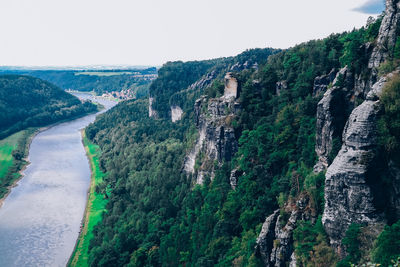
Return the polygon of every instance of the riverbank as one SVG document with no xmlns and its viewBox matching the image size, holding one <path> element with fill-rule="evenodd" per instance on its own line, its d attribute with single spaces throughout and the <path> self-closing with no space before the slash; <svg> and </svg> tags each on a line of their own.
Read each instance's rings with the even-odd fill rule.
<svg viewBox="0 0 400 267">
<path fill-rule="evenodd" d="M 12 188 L 15 187 L 18 182 L 23 176 L 23 172 L 29 164 L 28 158 L 30 146 L 34 137 L 41 132 L 42 132 L 62 123 L 70 121 L 92 114 L 96 113 L 104 109 L 105 107 L 99 103 L 95 103 L 98 109 L 93 112 L 81 114 L 67 118 L 46 126 L 40 127 L 31 127 L 20 131 L 0 140 L 0 209 L 2 206 L 4 201 L 10 193 Z M 17 159 L 13 156 L 13 152 L 18 150 L 18 153 L 16 153 Z"/>
<path fill-rule="evenodd" d="M 90 185 L 85 213 L 82 221 L 81 230 L 73 252 L 69 261 L 68 266 L 88 266 L 88 253 L 89 243 L 93 236 L 93 227 L 101 220 L 107 201 L 102 194 L 97 193 L 95 190 L 96 186 L 101 183 L 105 174 L 99 169 L 99 162 L 100 152 L 99 147 L 91 142 L 85 135 L 85 131 L 82 129 L 82 141 L 90 164 L 91 174 L 91 180 Z"/>
<path fill-rule="evenodd" d="M 0 208 L 7 197 L 11 190 L 17 183 L 22 177 L 22 173 L 23 171 L 29 163 L 27 159 L 29 152 L 29 148 L 33 139 L 42 129 L 36 128 L 29 128 L 13 134 L 4 139 L 0 140 Z"/>
</svg>

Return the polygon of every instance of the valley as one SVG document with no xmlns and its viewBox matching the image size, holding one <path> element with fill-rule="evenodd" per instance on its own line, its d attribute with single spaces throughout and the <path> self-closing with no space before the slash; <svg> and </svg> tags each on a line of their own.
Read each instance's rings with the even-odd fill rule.
<svg viewBox="0 0 400 267">
<path fill-rule="evenodd" d="M 269 47 L 248 49 L 230 56 L 204 57 L 194 47 L 205 40 L 217 51 L 219 43 L 229 39 L 228 46 L 239 44 L 258 24 L 270 10 L 263 10 L 257 18 L 255 9 L 251 19 L 218 24 L 217 41 L 210 37 L 214 27 L 192 29 L 191 33 L 208 32 L 204 39 L 186 34 L 183 43 L 173 45 L 169 34 L 190 22 L 192 16 L 161 19 L 162 33 L 155 35 L 160 25 L 151 29 L 136 25 L 133 36 L 147 33 L 146 38 L 134 40 L 136 45 L 146 43 L 152 53 L 165 53 L 162 66 L 121 66 L 40 67 L 16 66 L 0 67 L 0 197 L 4 198 L 0 211 L 0 266 L 136 267 L 140 266 L 225 267 L 307 267 L 400 266 L 400 0 L 386 0 L 384 4 L 375 0 L 338 12 L 344 3 L 331 6 L 332 10 L 312 5 L 311 10 L 324 9 L 325 16 L 335 14 L 335 25 L 340 14 L 352 14 L 354 19 L 364 18 L 364 24 L 326 35 L 281 49 Z M 123 57 L 122 63 L 131 54 L 145 54 L 146 50 L 129 49 L 129 53 L 120 53 L 123 43 L 115 42 L 115 49 L 98 52 L 93 46 L 84 55 L 111 59 L 111 55 Z M 282 15 L 290 27 L 276 32 L 280 38 L 294 28 L 303 33 L 303 29 L 294 27 L 318 16 L 314 14 L 294 21 Z M 264 36 L 264 30 L 280 29 L 284 21 L 267 25 L 252 38 Z M 222 18 L 237 6 L 232 2 L 217 13 Z M 164 45 L 153 47 L 147 41 L 160 35 Z M 241 16 L 250 5 L 243 2 L 239 8 Z M 286 11 L 296 11 L 289 16 L 298 16 L 293 3 Z M 176 47 L 180 47 L 179 56 L 170 54 Z M 192 3 L 178 6 L 183 9 L 196 6 Z M 171 1 L 163 9 L 173 12 Z M 296 36 L 286 35 L 286 45 Z M 371 8 L 371 2 L 376 10 L 367 18 Z M 130 37 L 129 30 L 119 37 Z M 173 28 L 168 23 L 174 19 L 176 24 Z M 190 48 L 190 58 L 183 52 Z"/>
</svg>

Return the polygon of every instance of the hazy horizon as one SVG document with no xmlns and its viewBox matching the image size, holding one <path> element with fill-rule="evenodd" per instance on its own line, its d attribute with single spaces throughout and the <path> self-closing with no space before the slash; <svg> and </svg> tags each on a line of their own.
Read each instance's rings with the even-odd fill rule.
<svg viewBox="0 0 400 267">
<path fill-rule="evenodd" d="M 31 1 L 27 0 L 5 0 L 0 3 L 0 26 L 3 42 L 0 43 L 0 66 L 64 67 L 105 66 L 160 66 L 168 61 L 180 60 L 185 61 L 234 56 L 248 49 L 269 47 L 284 49 L 309 40 L 324 38 L 331 34 L 350 30 L 364 26 L 369 16 L 383 12 L 384 5 L 382 0 L 355 0 L 350 3 L 344 0 L 332 1 L 325 0 L 291 1 L 280 3 L 275 1 L 255 0 L 244 3 L 238 0 L 230 1 L 225 0 L 215 1 L 177 0 L 163 1 L 159 0 L 141 1 L 118 0 L 111 2 L 103 0 L 96 1 L 60 0 L 56 1 L 44 0 Z"/>
</svg>

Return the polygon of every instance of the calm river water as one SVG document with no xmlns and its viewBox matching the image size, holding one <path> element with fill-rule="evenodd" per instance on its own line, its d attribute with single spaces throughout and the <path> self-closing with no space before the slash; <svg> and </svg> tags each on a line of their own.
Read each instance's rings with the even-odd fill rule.
<svg viewBox="0 0 400 267">
<path fill-rule="evenodd" d="M 90 181 L 90 167 L 81 140 L 80 130 L 95 120 L 94 114 L 73 121 L 60 124 L 40 133 L 34 138 L 29 151 L 29 159 L 30 163 L 24 173 L 24 177 L 18 182 L 18 186 L 13 188 L 0 210 L 0 267 L 17 266 L 65 266 L 72 252 L 79 233 L 81 223 L 87 199 L 87 193 Z M 117 103 L 109 101 L 95 99 L 108 109 Z M 79 94 L 80 98 L 92 98 L 88 95 Z"/>
</svg>

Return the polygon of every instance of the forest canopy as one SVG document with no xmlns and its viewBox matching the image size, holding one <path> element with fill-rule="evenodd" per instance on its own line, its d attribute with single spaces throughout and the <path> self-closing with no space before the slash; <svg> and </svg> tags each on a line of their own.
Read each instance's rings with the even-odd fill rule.
<svg viewBox="0 0 400 267">
<path fill-rule="evenodd" d="M 27 76 L 15 75 L 0 75 L 0 138 L 3 138 L 17 131 L 31 127 L 35 127 L 47 125 L 61 120 L 77 116 L 97 110 L 97 106 L 89 102 L 82 103 L 78 98 L 66 92 L 54 85 L 50 83 L 37 78 Z"/>
</svg>

